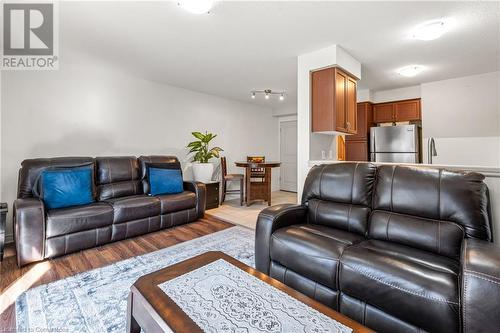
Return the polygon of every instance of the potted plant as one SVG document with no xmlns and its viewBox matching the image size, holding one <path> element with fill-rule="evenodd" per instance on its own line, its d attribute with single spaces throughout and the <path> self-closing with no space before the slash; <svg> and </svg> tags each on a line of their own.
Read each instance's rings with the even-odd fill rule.
<svg viewBox="0 0 500 333">
<path fill-rule="evenodd" d="M 205 132 L 205 134 L 198 132 L 192 132 L 192 134 L 197 140 L 191 142 L 186 146 L 190 149 L 188 154 L 193 154 L 193 170 L 194 180 L 206 183 L 210 182 L 212 178 L 213 170 L 213 164 L 209 163 L 209 160 L 214 157 L 218 158 L 220 153 L 223 149 L 219 147 L 208 148 L 210 141 L 214 139 L 217 135 L 211 133 Z"/>
</svg>

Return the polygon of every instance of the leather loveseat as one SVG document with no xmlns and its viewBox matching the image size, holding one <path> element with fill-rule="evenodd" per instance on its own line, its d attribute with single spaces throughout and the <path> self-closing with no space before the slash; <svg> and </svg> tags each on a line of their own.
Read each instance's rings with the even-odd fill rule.
<svg viewBox="0 0 500 333">
<path fill-rule="evenodd" d="M 481 174 L 453 172 L 439 169 L 386 165 L 378 166 L 368 163 L 342 163 L 312 167 L 306 180 L 301 205 L 277 205 L 263 210 L 258 219 L 256 233 L 256 268 L 274 278 L 379 332 L 500 332 L 500 248 L 491 242 L 489 203 L 488 189 Z"/>
<path fill-rule="evenodd" d="M 205 184 L 184 181 L 184 192 L 176 194 L 150 196 L 143 193 L 148 193 L 148 183 L 146 177 L 146 163 L 166 163 L 179 162 L 175 156 L 142 156 L 140 157 L 73 157 L 29 159 L 22 162 L 19 174 L 17 199 L 14 203 L 14 226 L 17 260 L 19 266 L 85 249 L 174 226 L 194 221 L 203 216 L 205 208 Z M 33 186 L 41 171 L 49 167 L 67 167 L 76 166 L 89 163 L 94 169 L 95 202 L 85 205 L 48 210 L 44 206 L 43 201 L 33 196 Z"/>
</svg>

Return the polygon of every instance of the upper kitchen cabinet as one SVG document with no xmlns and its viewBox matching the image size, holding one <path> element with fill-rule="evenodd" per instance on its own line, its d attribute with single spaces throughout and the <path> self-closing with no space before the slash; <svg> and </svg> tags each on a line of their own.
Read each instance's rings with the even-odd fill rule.
<svg viewBox="0 0 500 333">
<path fill-rule="evenodd" d="M 319 132 L 326 133 L 339 132 L 349 134 L 357 134 L 357 106 L 356 101 L 357 79 L 347 73 L 336 67 L 333 67 L 311 72 L 311 98 L 312 116 L 312 132 Z"/>
<path fill-rule="evenodd" d="M 361 103 L 357 103 L 357 117 L 356 121 L 357 125 L 357 133 L 355 134 L 346 136 L 346 141 L 350 141 L 367 140 L 369 135 L 370 129 L 373 125 L 373 113 L 372 109 L 373 109 L 372 103 L 368 102 L 363 102 Z"/>
<path fill-rule="evenodd" d="M 421 108 L 420 99 L 413 99 L 411 100 L 406 100 L 393 102 L 374 104 L 373 107 L 373 120 L 375 123 L 398 122 L 413 121 L 417 121 L 421 120 Z"/>
</svg>

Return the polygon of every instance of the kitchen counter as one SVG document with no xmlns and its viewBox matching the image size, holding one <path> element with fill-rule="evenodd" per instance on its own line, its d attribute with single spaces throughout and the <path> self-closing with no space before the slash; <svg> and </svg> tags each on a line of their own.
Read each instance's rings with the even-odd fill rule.
<svg viewBox="0 0 500 333">
<path fill-rule="evenodd" d="M 478 166 L 471 165 L 467 166 L 461 165 L 451 165 L 429 164 L 415 164 L 395 163 L 391 163 L 371 162 L 377 164 L 389 164 L 387 165 L 396 164 L 401 164 L 411 166 L 430 167 L 435 168 L 439 168 L 451 170 L 456 170 L 477 172 L 482 174 L 488 177 L 500 178 L 500 167 Z M 321 164 L 325 164 L 344 163 L 348 161 L 326 160 L 310 160 L 308 163 L 310 167 Z"/>
</svg>

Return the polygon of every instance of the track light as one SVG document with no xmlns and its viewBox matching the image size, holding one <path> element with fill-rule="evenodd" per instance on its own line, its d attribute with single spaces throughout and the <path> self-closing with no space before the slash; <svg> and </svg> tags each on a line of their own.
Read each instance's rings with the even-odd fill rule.
<svg viewBox="0 0 500 333">
<path fill-rule="evenodd" d="M 269 100 L 273 95 L 277 95 L 280 101 L 283 101 L 285 98 L 286 92 L 284 91 L 273 91 L 270 89 L 266 89 L 262 90 L 252 90 L 251 93 L 251 98 L 254 99 L 255 99 L 257 94 L 264 94 L 264 98 L 267 100 Z"/>
</svg>

